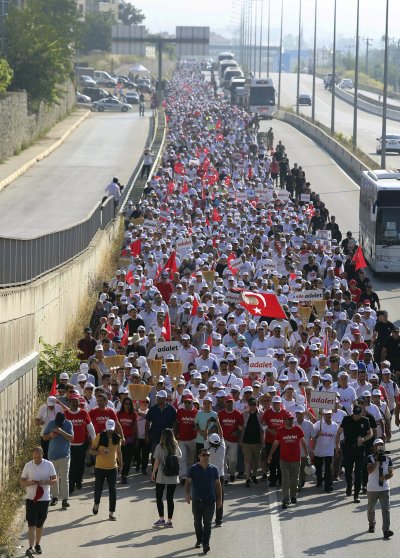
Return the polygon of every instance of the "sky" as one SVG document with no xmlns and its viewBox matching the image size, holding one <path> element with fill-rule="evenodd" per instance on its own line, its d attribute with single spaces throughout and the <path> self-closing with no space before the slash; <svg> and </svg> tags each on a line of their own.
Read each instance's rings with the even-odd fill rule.
<svg viewBox="0 0 400 558">
<path fill-rule="evenodd" d="M 176 25 L 188 25 L 209 26 L 212 31 L 231 38 L 234 31 L 239 25 L 241 9 L 243 0 L 133 0 L 133 4 L 147 15 L 144 23 L 151 32 L 167 31 L 173 34 Z M 384 35 L 386 0 L 360 0 L 360 36 L 374 38 L 372 46 L 381 47 L 380 39 Z M 356 10 L 357 0 L 337 0 L 337 38 L 354 38 L 356 33 Z M 317 32 L 320 42 L 332 43 L 333 15 L 334 0 L 317 0 L 319 9 Z M 284 0 L 284 17 L 283 34 L 297 35 L 298 23 L 299 0 Z M 302 0 L 303 38 L 311 46 L 313 38 L 314 12 L 314 0 Z M 400 38 L 400 0 L 389 0 L 389 37 L 395 39 L 396 43 Z M 279 42 L 280 8 L 280 0 L 271 0 L 271 43 Z M 267 27 L 268 0 L 252 0 L 253 12 L 257 9 L 258 21 L 262 2 L 264 7 L 263 25 Z"/>
</svg>

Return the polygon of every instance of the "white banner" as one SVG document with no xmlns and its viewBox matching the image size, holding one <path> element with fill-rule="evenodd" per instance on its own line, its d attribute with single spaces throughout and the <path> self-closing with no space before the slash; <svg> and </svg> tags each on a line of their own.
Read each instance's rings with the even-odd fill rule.
<svg viewBox="0 0 400 558">
<path fill-rule="evenodd" d="M 265 189 L 257 189 L 256 191 L 256 195 L 258 198 L 260 202 L 267 203 L 271 201 L 273 197 L 271 192 L 269 190 Z"/>
<path fill-rule="evenodd" d="M 175 358 L 177 357 L 180 344 L 180 342 L 178 341 L 166 341 L 164 342 L 160 342 L 156 343 L 156 353 L 155 358 L 159 358 L 160 357 L 164 358 L 168 354 L 173 354 Z"/>
<path fill-rule="evenodd" d="M 237 201 L 239 201 L 243 202 L 247 200 L 247 192 L 237 191 L 235 195 Z"/>
<path fill-rule="evenodd" d="M 242 292 L 228 291 L 225 294 L 224 299 L 224 303 L 225 301 L 228 305 L 232 303 L 239 304 L 239 302 L 242 300 L 241 293 Z"/>
<path fill-rule="evenodd" d="M 336 392 L 330 392 L 312 390 L 310 398 L 310 406 L 314 409 L 334 409 L 335 404 L 336 400 Z"/>
<path fill-rule="evenodd" d="M 262 375 L 268 371 L 272 371 L 274 359 L 271 355 L 266 357 L 249 357 L 249 365 L 248 372 L 256 372 Z"/>
<path fill-rule="evenodd" d="M 315 290 L 306 290 L 298 292 L 296 292 L 295 298 L 300 302 L 308 302 L 318 300 L 322 300 L 323 298 L 323 289 L 317 289 Z"/>
<path fill-rule="evenodd" d="M 238 269 L 239 265 L 243 263 L 241 258 L 237 258 L 235 259 L 230 261 L 228 267 L 234 269 L 234 270 Z"/>
<path fill-rule="evenodd" d="M 157 229 L 158 227 L 158 221 L 156 220 L 145 219 L 143 222 L 143 227 L 147 229 Z"/>
<path fill-rule="evenodd" d="M 278 198 L 279 199 L 283 200 L 287 200 L 289 198 L 290 194 L 287 190 L 283 189 L 279 189 L 281 190 L 275 190 L 275 192 Z"/>
<path fill-rule="evenodd" d="M 192 239 L 190 238 L 181 238 L 177 240 L 175 245 L 176 249 L 176 253 L 180 256 L 181 259 L 192 253 Z"/>
</svg>

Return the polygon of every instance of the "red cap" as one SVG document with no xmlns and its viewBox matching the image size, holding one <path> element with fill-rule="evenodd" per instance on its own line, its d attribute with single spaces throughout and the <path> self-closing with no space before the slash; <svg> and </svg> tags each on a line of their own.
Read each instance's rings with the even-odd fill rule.
<svg viewBox="0 0 400 558">
<path fill-rule="evenodd" d="M 71 394 L 69 398 L 71 399 L 69 400 L 79 400 L 80 398 L 81 397 L 77 394 L 73 393 L 74 394 Z"/>
<path fill-rule="evenodd" d="M 187 394 L 183 396 L 182 399 L 183 401 L 188 400 L 192 401 L 193 399 L 193 395 L 191 394 Z"/>
<path fill-rule="evenodd" d="M 233 396 L 229 394 L 229 396 L 228 394 L 225 398 L 225 401 L 234 401 L 234 400 Z"/>
</svg>

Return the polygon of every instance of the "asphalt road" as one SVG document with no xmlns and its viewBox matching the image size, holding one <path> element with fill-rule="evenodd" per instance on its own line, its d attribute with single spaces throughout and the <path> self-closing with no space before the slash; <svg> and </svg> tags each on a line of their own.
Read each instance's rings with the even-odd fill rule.
<svg viewBox="0 0 400 558">
<path fill-rule="evenodd" d="M 146 111 L 147 115 L 140 118 L 136 106 L 133 111 L 128 113 L 93 113 L 80 125 L 62 145 L 49 156 L 36 164 L 26 173 L 0 192 L 0 236 L 20 238 L 30 238 L 67 227 L 84 219 L 103 196 L 106 186 L 116 175 L 124 185 L 131 175 L 144 148 L 147 139 L 150 111 Z"/>
<path fill-rule="evenodd" d="M 367 558 L 383 557 L 398 558 L 398 527 L 400 520 L 399 474 L 396 470 L 399 462 L 400 436 L 396 427 L 393 440 L 389 446 L 395 466 L 395 475 L 392 481 L 392 527 L 396 534 L 391 541 L 383 541 L 381 534 L 381 517 L 378 509 L 376 534 L 367 534 L 366 497 L 357 505 L 344 495 L 344 481 L 336 482 L 334 493 L 327 495 L 315 487 L 315 481 L 309 480 L 299 497 L 298 504 L 283 512 L 280 507 L 280 490 L 267 488 L 263 481 L 245 490 L 243 480 L 227 487 L 223 526 L 212 530 L 210 557 L 250 556 L 256 558 L 302 558 L 327 555 L 331 558 L 341 558 L 350 554 Z M 118 487 L 117 522 L 109 523 L 107 500 L 103 498 L 98 516 L 92 516 L 93 494 L 93 481 L 89 474 L 85 480 L 83 489 L 71 496 L 69 510 L 51 507 L 42 544 L 44 555 L 60 558 L 69 558 L 73 555 L 88 558 L 124 557 L 149 558 L 189 558 L 201 555 L 193 546 L 195 541 L 190 507 L 183 501 L 183 488 L 177 487 L 173 529 L 158 530 L 152 526 L 157 517 L 154 485 L 145 476 L 133 474 L 129 479 L 129 485 Z M 284 142 L 291 160 L 302 164 L 314 189 L 321 193 L 331 212 L 336 214 L 341 229 L 357 231 L 357 206 L 358 188 L 319 147 L 286 124 L 273 120 L 274 136 Z M 383 303 L 395 320 L 400 316 L 397 282 L 376 282 Z M 27 546 L 24 533 L 18 555 L 22 556 Z M 271 122 L 264 122 L 262 128 L 269 126 Z"/>
<path fill-rule="evenodd" d="M 358 110 L 358 147 L 380 164 L 380 156 L 376 155 L 377 138 L 381 136 L 382 119 L 377 116 Z M 331 92 L 324 89 L 322 79 L 316 78 L 315 115 L 316 120 L 329 127 L 331 123 Z M 353 134 L 353 106 L 336 97 L 335 102 L 335 131 L 343 133 L 347 138 L 351 138 Z M 295 110 L 296 106 L 297 74 L 282 73 L 281 86 L 281 107 L 291 106 Z M 300 94 L 312 94 L 312 75 L 300 74 Z M 386 153 L 387 168 L 400 168 L 400 156 L 393 153 Z M 387 133 L 399 133 L 399 123 L 387 119 Z M 300 114 L 311 117 L 311 106 L 300 106 Z M 278 87 L 278 74 L 271 74 L 275 87 Z"/>
</svg>

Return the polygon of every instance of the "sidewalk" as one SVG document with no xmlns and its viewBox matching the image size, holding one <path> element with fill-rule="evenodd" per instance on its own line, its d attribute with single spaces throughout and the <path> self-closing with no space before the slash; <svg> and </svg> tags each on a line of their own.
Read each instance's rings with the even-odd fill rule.
<svg viewBox="0 0 400 558">
<path fill-rule="evenodd" d="M 34 144 L 17 155 L 10 158 L 0 164 L 0 191 L 6 187 L 17 178 L 23 174 L 38 161 L 46 157 L 61 145 L 74 130 L 91 114 L 90 110 L 82 108 L 78 108 L 73 113 L 51 128 L 44 138 L 37 140 Z"/>
</svg>

